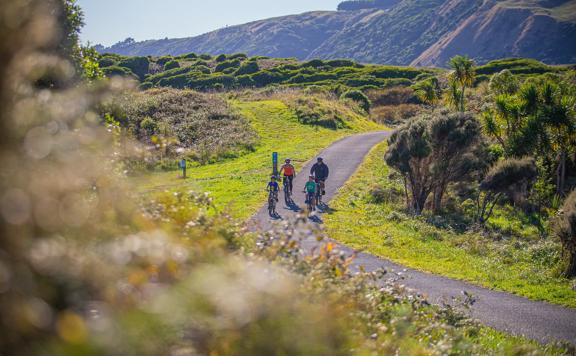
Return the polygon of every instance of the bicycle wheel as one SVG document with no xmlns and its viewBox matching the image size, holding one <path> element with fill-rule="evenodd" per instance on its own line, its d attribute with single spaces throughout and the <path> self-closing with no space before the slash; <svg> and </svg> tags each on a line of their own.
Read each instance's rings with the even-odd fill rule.
<svg viewBox="0 0 576 356">
<path fill-rule="evenodd" d="M 290 205 L 291 203 L 291 199 L 289 189 L 289 187 L 286 181 L 286 177 L 284 180 L 284 197 L 286 205 Z"/>
</svg>

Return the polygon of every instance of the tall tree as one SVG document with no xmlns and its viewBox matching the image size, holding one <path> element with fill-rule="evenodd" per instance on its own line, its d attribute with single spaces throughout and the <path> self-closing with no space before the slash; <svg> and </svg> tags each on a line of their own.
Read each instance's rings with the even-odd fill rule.
<svg viewBox="0 0 576 356">
<path fill-rule="evenodd" d="M 411 121 L 396 131 L 389 140 L 389 148 L 385 157 L 387 163 L 403 175 L 408 207 L 416 214 L 420 214 L 424 208 L 427 200 L 432 192 L 434 196 L 434 210 L 439 212 L 445 191 L 450 183 L 461 180 L 478 166 L 475 150 L 481 139 L 481 132 L 480 125 L 472 115 L 460 113 L 437 113 L 431 116 L 424 116 Z"/>
<path fill-rule="evenodd" d="M 478 147 L 482 140 L 481 128 L 480 124 L 472 115 L 464 113 L 456 113 L 447 115 L 440 115 L 433 117 L 429 123 L 428 134 L 433 156 L 433 163 L 431 168 L 434 179 L 434 192 L 433 208 L 435 212 L 441 211 L 443 198 L 449 184 L 463 179 L 472 172 L 476 170 L 481 164 L 478 157 L 479 152 Z"/>
<path fill-rule="evenodd" d="M 475 65 L 473 60 L 466 56 L 462 56 L 458 55 L 450 59 L 449 64 L 452 69 L 452 71 L 449 78 L 451 83 L 451 88 L 455 94 L 459 95 L 458 106 L 458 110 L 465 111 L 465 96 L 466 88 L 470 87 L 473 85 L 475 78 Z"/>
</svg>

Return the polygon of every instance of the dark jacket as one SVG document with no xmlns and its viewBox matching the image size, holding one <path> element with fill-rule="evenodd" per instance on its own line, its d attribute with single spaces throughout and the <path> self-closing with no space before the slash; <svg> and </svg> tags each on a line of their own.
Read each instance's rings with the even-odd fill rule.
<svg viewBox="0 0 576 356">
<path fill-rule="evenodd" d="M 315 163 L 312 167 L 310 171 L 310 174 L 315 176 L 316 178 L 321 180 L 325 180 L 328 178 L 329 174 L 329 169 L 327 165 L 323 163 L 322 164 L 318 163 Z"/>
</svg>

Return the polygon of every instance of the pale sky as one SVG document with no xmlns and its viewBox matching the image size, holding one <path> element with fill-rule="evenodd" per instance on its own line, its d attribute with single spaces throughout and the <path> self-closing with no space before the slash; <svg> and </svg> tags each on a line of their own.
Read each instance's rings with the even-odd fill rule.
<svg viewBox="0 0 576 356">
<path fill-rule="evenodd" d="M 89 41 L 93 45 L 97 44 L 110 45 L 129 37 L 133 38 L 138 41 L 150 39 L 185 37 L 197 35 L 229 25 L 234 25 L 270 17 L 294 14 L 315 10 L 335 10 L 340 0 L 182 0 L 77 0 L 84 12 L 86 25 L 83 30 L 82 37 L 83 42 Z"/>
</svg>

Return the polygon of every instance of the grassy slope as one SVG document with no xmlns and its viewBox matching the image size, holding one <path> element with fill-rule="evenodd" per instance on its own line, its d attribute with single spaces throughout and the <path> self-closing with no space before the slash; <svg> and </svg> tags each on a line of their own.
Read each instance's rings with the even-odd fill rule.
<svg viewBox="0 0 576 356">
<path fill-rule="evenodd" d="M 269 100 L 270 101 L 234 102 L 233 106 L 240 111 L 242 115 L 248 118 L 260 137 L 260 141 L 256 151 L 238 158 L 214 164 L 191 168 L 188 171 L 189 180 L 178 179 L 176 171 L 156 173 L 133 179 L 139 191 L 143 192 L 163 190 L 191 190 L 199 192 L 210 192 L 218 207 L 223 208 L 228 207 L 233 215 L 240 218 L 246 218 L 255 212 L 265 201 L 265 188 L 271 169 L 271 152 L 278 151 L 280 159 L 287 157 L 292 158 L 297 169 L 321 150 L 336 140 L 356 132 L 379 129 L 383 128 L 349 111 L 351 129 L 341 130 L 334 130 L 303 125 L 299 123 L 295 115 L 281 101 Z"/>
<path fill-rule="evenodd" d="M 569 281 L 554 276 L 552 271 L 536 264 L 530 251 L 516 251 L 515 246 L 521 246 L 521 241 L 495 242 L 473 233 L 463 234 L 437 228 L 428 224 L 424 221 L 397 213 L 401 208 L 403 203 L 393 203 L 373 204 L 366 198 L 373 185 L 391 186 L 388 180 L 389 169 L 383 159 L 387 144 L 381 144 L 374 149 L 356 174 L 341 191 L 331 205 L 336 212 L 325 217 L 328 235 L 354 248 L 363 248 L 372 253 L 413 268 L 468 281 L 491 288 L 507 291 L 531 298 L 569 306 L 576 307 L 576 291 L 572 289 Z"/>
</svg>

